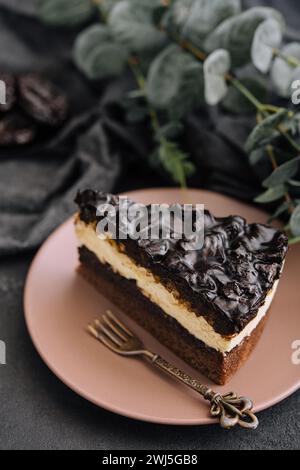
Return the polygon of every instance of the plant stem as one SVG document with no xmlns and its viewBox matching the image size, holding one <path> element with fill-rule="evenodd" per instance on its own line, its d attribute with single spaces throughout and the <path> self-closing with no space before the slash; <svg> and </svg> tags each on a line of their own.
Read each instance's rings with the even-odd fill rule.
<svg viewBox="0 0 300 470">
<path fill-rule="evenodd" d="M 230 83 L 237 89 L 238 89 L 243 96 L 248 99 L 248 101 L 252 103 L 259 112 L 263 113 L 265 109 L 265 105 L 256 98 L 249 89 L 242 84 L 237 78 L 234 78 L 229 76 Z"/>
<path fill-rule="evenodd" d="M 263 111 L 269 112 L 272 113 L 277 113 L 283 110 L 284 108 L 276 106 L 269 104 L 263 104 Z"/>
<path fill-rule="evenodd" d="M 203 62 L 204 62 L 207 56 L 204 52 L 200 50 L 188 41 L 181 38 L 177 35 L 173 33 L 172 38 L 170 34 L 169 34 L 164 30 L 169 36 L 177 42 L 179 46 L 186 50 L 190 52 L 198 59 Z"/>
<path fill-rule="evenodd" d="M 130 56 L 128 60 L 128 64 L 137 83 L 140 90 L 144 91 L 146 86 L 146 80 L 140 68 L 138 58 L 134 56 Z M 153 130 L 156 132 L 158 131 L 160 127 L 158 118 L 157 114 L 155 110 L 149 106 L 147 101 L 149 114 Z M 106 0 L 90 0 L 98 6 L 100 15 L 105 23 L 107 22 L 107 16 L 104 12 L 100 5 Z M 163 4 L 167 7 L 169 3 L 168 0 L 162 0 Z"/>
<path fill-rule="evenodd" d="M 277 128 L 282 136 L 286 139 L 295 150 L 300 154 L 300 146 L 291 136 L 288 132 L 282 125 L 278 125 Z"/>
<path fill-rule="evenodd" d="M 140 89 L 144 91 L 146 86 L 146 80 L 142 72 L 140 67 L 138 58 L 133 56 L 131 56 L 128 61 L 129 66 L 138 85 Z M 151 121 L 151 124 L 154 131 L 157 132 L 160 128 L 159 120 L 156 112 L 153 108 L 148 105 L 148 110 Z"/>
</svg>

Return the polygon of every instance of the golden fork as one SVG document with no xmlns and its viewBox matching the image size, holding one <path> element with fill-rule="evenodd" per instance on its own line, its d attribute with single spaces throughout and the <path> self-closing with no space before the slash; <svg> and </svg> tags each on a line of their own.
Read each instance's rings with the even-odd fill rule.
<svg viewBox="0 0 300 470">
<path fill-rule="evenodd" d="M 176 378 L 198 393 L 206 400 L 210 403 L 210 413 L 212 417 L 218 418 L 221 427 L 229 429 L 238 424 L 244 428 L 252 429 L 256 429 L 259 423 L 258 419 L 252 411 L 253 407 L 252 401 L 246 397 L 239 397 L 235 392 L 230 392 L 223 395 L 215 392 L 170 363 L 157 354 L 145 349 L 141 340 L 135 335 L 108 309 L 106 313 L 102 315 L 101 319 L 97 319 L 88 325 L 88 330 L 95 338 L 112 351 L 123 356 L 140 356 L 148 360 L 163 371 Z"/>
</svg>

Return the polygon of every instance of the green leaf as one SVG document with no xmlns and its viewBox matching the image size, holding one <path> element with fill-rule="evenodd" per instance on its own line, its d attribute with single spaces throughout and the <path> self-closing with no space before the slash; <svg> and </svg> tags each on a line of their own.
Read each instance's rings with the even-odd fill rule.
<svg viewBox="0 0 300 470">
<path fill-rule="evenodd" d="M 189 156 L 180 149 L 176 143 L 163 139 L 159 147 L 156 155 L 164 169 L 169 173 L 174 181 L 184 188 L 186 185 L 186 178 L 190 176 L 194 173 L 195 169 L 193 163 L 188 160 Z"/>
<path fill-rule="evenodd" d="M 180 118 L 187 112 L 201 104 L 203 101 L 203 65 L 191 55 L 183 50 L 178 45 L 170 45 L 155 58 L 150 67 L 147 79 L 147 93 L 149 102 L 157 109 L 171 110 L 174 118 Z"/>
<path fill-rule="evenodd" d="M 263 21 L 269 18 L 273 18 L 283 25 L 285 24 L 283 16 L 275 9 L 267 7 L 253 7 L 224 21 L 209 35 L 205 41 L 205 48 L 207 52 L 211 52 L 217 49 L 222 48 L 227 49 L 231 56 L 233 67 L 238 67 L 249 63 L 251 59 L 251 48 L 255 32 L 259 24 Z"/>
<path fill-rule="evenodd" d="M 251 152 L 249 156 L 249 160 L 250 164 L 254 166 L 255 165 L 266 156 L 266 151 L 265 147 L 259 147 Z"/>
<path fill-rule="evenodd" d="M 260 203 L 267 203 L 272 202 L 279 199 L 285 194 L 286 190 L 285 186 L 284 185 L 280 185 L 268 189 L 263 193 L 257 197 L 255 198 L 255 202 Z"/>
<path fill-rule="evenodd" d="M 114 42 L 109 29 L 106 25 L 97 24 L 89 27 L 79 34 L 75 42 L 74 49 L 74 60 L 79 69 L 83 71 L 88 78 L 93 79 L 101 79 L 120 75 L 123 71 L 126 65 L 127 59 L 129 54 L 126 48 L 118 43 Z"/>
<path fill-rule="evenodd" d="M 105 16 L 109 15 L 110 13 L 117 4 L 120 3 L 121 0 L 102 0 L 104 1 L 99 1 L 99 3 L 98 8 L 103 12 Z"/>
<path fill-rule="evenodd" d="M 226 96 L 223 100 L 221 104 L 223 108 L 232 113 L 238 114 L 243 113 L 247 113 L 254 112 L 255 108 L 253 104 L 246 98 L 233 85 L 229 85 L 228 91 Z M 265 102 L 267 94 L 266 81 L 258 77 L 245 77 L 238 80 L 260 101 Z"/>
<path fill-rule="evenodd" d="M 69 26 L 71 27 L 79 25 L 88 21 L 96 10 L 92 2 L 85 0 L 38 0 L 37 9 L 37 14 L 44 22 L 54 26 Z"/>
<path fill-rule="evenodd" d="M 278 207 L 269 219 L 268 221 L 269 223 L 271 222 L 289 209 L 290 205 L 290 201 L 284 201 L 283 203 L 278 206 Z"/>
<path fill-rule="evenodd" d="M 137 89 L 135 90 L 129 91 L 127 94 L 127 96 L 130 100 L 135 99 L 146 98 L 146 91 L 143 89 Z"/>
<path fill-rule="evenodd" d="M 292 179 L 288 181 L 288 184 L 295 187 L 300 187 L 300 181 L 292 180 Z"/>
<path fill-rule="evenodd" d="M 273 59 L 273 53 L 274 49 L 278 49 L 282 43 L 283 35 L 283 31 L 282 24 L 273 18 L 270 18 L 260 23 L 255 32 L 252 44 L 251 51 L 251 55 L 252 61 L 254 65 L 259 71 L 263 73 L 267 73 L 271 66 Z"/>
<path fill-rule="evenodd" d="M 154 2 L 141 2 L 125 0 L 121 0 L 112 10 L 108 20 L 115 40 L 129 48 L 130 51 L 140 53 L 159 50 L 161 48 L 166 44 L 167 39 L 165 33 L 158 30 L 153 23 L 153 12 L 158 3 Z"/>
<path fill-rule="evenodd" d="M 219 25 L 223 20 L 240 12 L 241 10 L 241 4 L 240 0 L 179 0 L 173 2 L 169 9 L 168 17 L 166 23 L 167 29 L 172 33 L 178 34 L 185 39 L 189 41 L 196 47 L 202 47 L 205 37 Z"/>
<path fill-rule="evenodd" d="M 299 165 L 299 157 L 296 158 L 284 163 L 276 168 L 269 177 L 265 179 L 262 183 L 264 187 L 268 188 L 279 185 L 285 183 L 289 180 L 294 176 L 295 176 L 298 171 Z"/>
<path fill-rule="evenodd" d="M 218 104 L 226 95 L 228 90 L 228 86 L 225 77 L 225 75 L 229 72 L 231 64 L 229 53 L 223 49 L 216 50 L 208 56 L 204 63 L 204 73 L 205 95 L 206 103 L 212 106 Z"/>
<path fill-rule="evenodd" d="M 273 63 L 271 70 L 271 79 L 274 85 L 276 91 L 279 96 L 286 98 L 290 98 L 291 94 L 291 84 L 293 80 L 293 76 L 296 68 L 292 65 L 287 63 L 287 61 L 280 57 L 276 57 Z M 281 53 L 285 56 L 292 56 L 300 61 L 300 43 L 296 42 L 293 42 L 286 45 L 282 48 Z"/>
<path fill-rule="evenodd" d="M 270 142 L 279 135 L 279 131 L 275 128 L 284 121 L 287 117 L 289 113 L 287 109 L 284 109 L 270 116 L 265 119 L 260 123 L 254 127 L 248 138 L 246 142 L 245 147 L 246 152 L 250 154 L 253 150 L 257 149 L 260 145 L 265 145 Z"/>
<path fill-rule="evenodd" d="M 143 121 L 148 117 L 149 113 L 148 109 L 144 106 L 139 106 L 135 105 L 128 109 L 126 116 L 126 120 L 130 123 L 134 124 Z"/>
<path fill-rule="evenodd" d="M 296 237 L 300 236 L 300 204 L 298 205 L 297 205 L 295 209 L 294 209 L 290 219 L 290 229 L 293 235 Z"/>
<path fill-rule="evenodd" d="M 183 130 L 183 124 L 179 121 L 172 121 L 160 127 L 156 134 L 156 138 L 159 140 L 162 138 L 169 139 L 173 139 L 181 134 Z"/>
</svg>

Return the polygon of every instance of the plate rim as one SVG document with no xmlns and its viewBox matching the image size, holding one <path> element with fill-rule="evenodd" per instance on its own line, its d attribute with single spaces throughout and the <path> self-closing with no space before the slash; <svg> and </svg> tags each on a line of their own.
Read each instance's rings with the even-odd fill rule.
<svg viewBox="0 0 300 470">
<path fill-rule="evenodd" d="M 31 330 L 28 300 L 31 277 L 36 265 L 39 261 L 39 257 L 54 237 L 74 220 L 74 214 L 55 228 L 39 247 L 32 260 L 28 269 L 24 286 L 23 297 L 23 309 L 26 327 L 30 338 L 37 352 L 42 360 L 53 374 L 65 385 L 82 398 L 88 401 L 94 405 L 105 410 L 127 418 L 145 422 L 167 425 L 189 426 L 217 424 L 217 420 L 210 417 L 194 418 L 167 418 L 150 415 L 139 412 L 135 413 L 131 411 L 127 412 L 122 408 L 110 404 L 102 400 L 98 401 L 93 398 L 90 394 L 82 390 L 81 387 L 75 384 L 60 373 L 58 369 L 47 358 Z M 272 407 L 286 399 L 300 389 L 300 376 L 299 381 L 285 391 L 270 400 L 265 400 L 258 406 L 254 406 L 254 412 L 258 413 Z M 131 195 L 142 192 L 148 192 L 159 191 L 170 192 L 181 188 L 175 188 L 153 187 L 151 188 L 140 189 L 117 193 L 120 195 Z M 216 194 L 231 200 L 247 205 L 246 201 L 241 201 L 218 192 L 197 188 L 185 188 L 184 191 L 196 191 Z"/>
</svg>

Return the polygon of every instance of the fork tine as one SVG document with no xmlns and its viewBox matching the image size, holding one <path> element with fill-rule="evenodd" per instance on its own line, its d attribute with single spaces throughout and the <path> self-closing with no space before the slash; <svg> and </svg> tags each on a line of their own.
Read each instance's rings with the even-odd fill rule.
<svg viewBox="0 0 300 470">
<path fill-rule="evenodd" d="M 119 338 L 110 328 L 106 326 L 98 319 L 97 318 L 94 322 L 95 326 L 96 324 L 97 329 L 100 329 L 102 333 L 103 333 L 110 338 L 110 339 L 115 345 L 120 346 L 122 345 L 122 341 Z"/>
<path fill-rule="evenodd" d="M 124 334 L 125 333 L 130 336 L 134 336 L 132 332 L 110 311 L 112 310 L 107 310 L 106 313 L 110 318 L 110 319 L 114 321 L 117 326 L 122 329 Z"/>
<path fill-rule="evenodd" d="M 98 337 L 99 341 L 105 346 L 109 348 L 111 350 L 116 353 L 119 353 L 119 349 L 113 345 L 113 343 L 105 336 L 101 334 Z"/>
<path fill-rule="evenodd" d="M 96 338 L 96 339 L 102 343 L 107 347 L 114 352 L 118 352 L 118 348 L 116 348 L 112 342 L 106 337 L 102 334 L 99 334 L 99 333 L 93 323 L 89 324 L 87 328 L 91 335 Z"/>
<path fill-rule="evenodd" d="M 121 329 L 118 327 L 116 325 L 113 321 L 104 314 L 102 317 L 103 322 L 105 322 L 107 326 L 109 326 L 122 341 L 127 341 L 128 337 L 123 333 L 123 329 L 121 332 Z"/>
<path fill-rule="evenodd" d="M 98 332 L 92 323 L 88 324 L 87 328 L 90 334 L 96 338 L 97 339 L 99 339 L 99 335 Z"/>
</svg>

